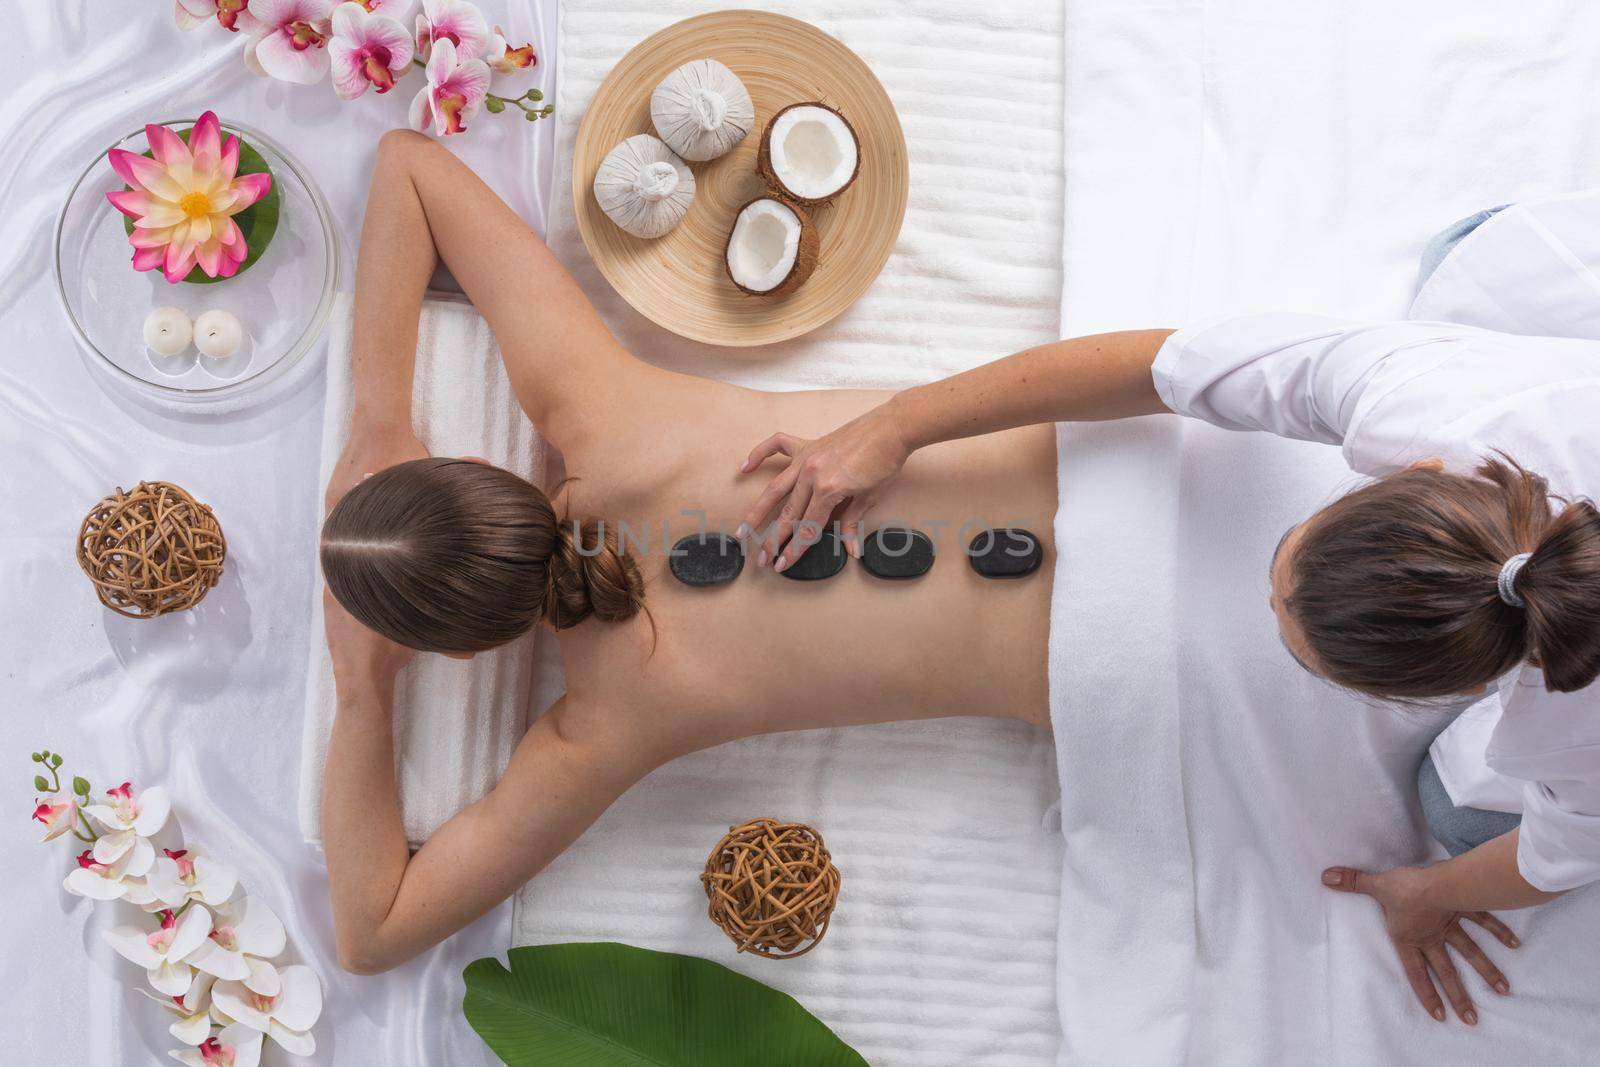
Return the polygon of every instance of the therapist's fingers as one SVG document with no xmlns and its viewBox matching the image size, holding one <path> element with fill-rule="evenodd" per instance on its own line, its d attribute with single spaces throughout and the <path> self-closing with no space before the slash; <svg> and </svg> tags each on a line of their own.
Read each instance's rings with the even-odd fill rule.
<svg viewBox="0 0 1600 1067">
<path fill-rule="evenodd" d="M 1445 937 L 1446 943 L 1471 965 L 1490 987 L 1502 995 L 1508 995 L 1510 991 L 1509 983 L 1505 976 L 1458 922 L 1452 925 L 1447 931 Z"/>
<path fill-rule="evenodd" d="M 753 506 L 744 515 L 735 537 L 742 539 L 753 532 L 765 529 L 769 518 L 792 490 L 801 472 L 798 466 L 792 464 L 771 480 Z"/>
<path fill-rule="evenodd" d="M 807 442 L 790 434 L 779 432 L 772 435 L 757 445 L 749 454 L 740 469 L 742 473 L 748 473 L 754 470 L 769 457 L 780 454 L 791 457 Z"/>
<path fill-rule="evenodd" d="M 842 494 L 824 492 L 815 492 L 805 512 L 797 526 L 794 537 L 784 548 L 775 561 L 775 570 L 780 573 L 790 566 L 813 544 L 820 540 L 829 517 L 842 499 Z"/>
<path fill-rule="evenodd" d="M 875 505 L 875 500 L 867 496 L 859 496 L 849 500 L 840 515 L 840 536 L 848 553 L 855 558 L 860 559 L 862 554 L 861 533 L 861 525 L 866 513 Z"/>
<path fill-rule="evenodd" d="M 757 566 L 763 566 L 770 560 L 776 560 L 781 550 L 793 534 L 796 525 L 805 513 L 812 497 L 812 487 L 808 478 L 802 476 L 798 480 L 779 512 L 777 520 L 769 527 L 757 560 Z"/>
<path fill-rule="evenodd" d="M 1514 949 L 1520 947 L 1520 940 L 1509 927 L 1496 917 L 1488 912 L 1475 912 L 1468 913 L 1464 916 L 1487 931 L 1508 948 Z"/>
<path fill-rule="evenodd" d="M 1456 1014 L 1468 1025 L 1477 1025 L 1477 1016 L 1460 976 L 1443 944 L 1431 944 L 1422 949 L 1425 958 L 1436 976 Z"/>
<path fill-rule="evenodd" d="M 1437 1020 L 1443 1022 L 1446 1017 L 1443 1003 L 1431 980 L 1427 964 L 1420 949 L 1412 946 L 1396 946 L 1405 975 L 1414 993 L 1424 1008 Z"/>
<path fill-rule="evenodd" d="M 1346 867 L 1331 867 L 1323 871 L 1321 880 L 1324 886 L 1337 891 L 1372 895 L 1376 887 L 1376 879 L 1372 874 L 1358 869 Z"/>
</svg>

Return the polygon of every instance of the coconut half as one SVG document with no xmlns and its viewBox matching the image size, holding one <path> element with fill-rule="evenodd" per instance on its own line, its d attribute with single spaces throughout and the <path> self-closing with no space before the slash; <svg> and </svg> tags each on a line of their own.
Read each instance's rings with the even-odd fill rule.
<svg viewBox="0 0 1600 1067">
<path fill-rule="evenodd" d="M 725 249 L 725 261 L 729 277 L 740 290 L 753 295 L 784 296 L 798 288 L 814 272 L 820 240 L 809 216 L 800 206 L 771 197 L 760 197 L 745 204 L 738 212 Z"/>
<path fill-rule="evenodd" d="M 791 105 L 778 112 L 768 124 L 762 136 L 757 163 L 758 172 L 775 188 L 786 196 L 807 206 L 828 202 L 845 190 L 856 178 L 860 164 L 859 142 L 853 127 L 838 111 L 820 102 L 806 102 Z"/>
</svg>

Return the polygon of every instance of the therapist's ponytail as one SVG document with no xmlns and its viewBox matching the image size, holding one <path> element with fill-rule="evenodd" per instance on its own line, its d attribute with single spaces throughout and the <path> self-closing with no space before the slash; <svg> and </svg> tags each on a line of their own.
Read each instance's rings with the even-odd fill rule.
<svg viewBox="0 0 1600 1067">
<path fill-rule="evenodd" d="M 1303 523 L 1291 560 L 1284 606 L 1301 631 L 1313 668 L 1338 685 L 1384 699 L 1428 699 L 1472 692 L 1526 660 L 1542 667 L 1549 690 L 1567 692 L 1585 688 L 1600 676 L 1600 512 L 1587 500 L 1566 501 L 1550 495 L 1545 479 L 1504 457 L 1486 461 L 1471 476 L 1423 467 L 1395 472 L 1335 501 Z M 1506 560 L 1528 554 L 1503 598 L 1498 582 Z"/>
</svg>

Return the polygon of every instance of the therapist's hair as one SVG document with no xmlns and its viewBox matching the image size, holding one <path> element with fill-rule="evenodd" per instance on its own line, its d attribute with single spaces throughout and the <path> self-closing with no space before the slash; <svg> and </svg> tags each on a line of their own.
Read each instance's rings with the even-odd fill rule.
<svg viewBox="0 0 1600 1067">
<path fill-rule="evenodd" d="M 619 546 L 616 530 L 603 521 L 569 522 L 558 518 L 545 492 L 511 472 L 487 464 L 452 458 L 425 458 L 399 464 L 367 477 L 340 500 L 324 522 L 319 555 L 331 594 L 363 625 L 404 646 L 431 652 L 477 652 L 508 643 L 546 618 L 559 630 L 593 617 L 610 623 L 629 619 L 641 610 L 645 586 L 637 564 Z"/>
<path fill-rule="evenodd" d="M 1336 684 L 1379 698 L 1424 699 L 1457 695 L 1485 685 L 1526 659 L 1542 668 L 1547 689 L 1564 693 L 1587 687 L 1600 673 L 1600 514 L 1589 500 L 1552 497 L 1545 479 L 1503 455 L 1483 462 L 1471 475 L 1417 467 L 1392 473 L 1342 497 L 1308 519 L 1289 563 L 1286 609 L 1302 630 L 1317 671 Z M 1515 607 L 1500 598 L 1497 582 L 1505 560 L 1524 551 L 1531 554 L 1513 584 L 1525 607 Z"/>
</svg>

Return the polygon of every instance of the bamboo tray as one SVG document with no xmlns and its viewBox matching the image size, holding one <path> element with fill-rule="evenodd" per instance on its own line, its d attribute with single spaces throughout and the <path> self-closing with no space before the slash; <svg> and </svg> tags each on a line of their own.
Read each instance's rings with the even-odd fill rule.
<svg viewBox="0 0 1600 1067">
<path fill-rule="evenodd" d="M 573 206 L 582 240 L 604 277 L 636 311 L 666 329 L 690 339 L 723 346 L 755 346 L 797 337 L 837 317 L 865 291 L 884 265 L 897 238 L 907 205 L 909 177 L 904 136 L 888 94 L 864 62 L 838 40 L 802 21 L 772 13 L 740 10 L 705 14 L 671 25 L 641 42 L 620 61 L 597 90 L 581 122 L 573 149 Z M 862 156 L 858 178 L 833 204 L 813 211 L 822 247 L 815 272 L 796 292 L 778 300 L 741 293 L 727 276 L 722 256 L 737 208 L 766 190 L 754 169 L 760 133 L 775 112 L 790 103 L 819 99 L 842 111 L 857 131 Z M 646 241 L 623 232 L 603 214 L 592 192 L 593 177 L 606 153 L 627 136 L 654 132 L 649 113 L 650 94 L 663 78 L 681 64 L 707 56 L 725 63 L 746 84 L 756 108 L 756 128 L 731 152 L 717 160 L 690 164 L 696 179 L 696 197 L 685 222 L 661 238 Z"/>
</svg>

